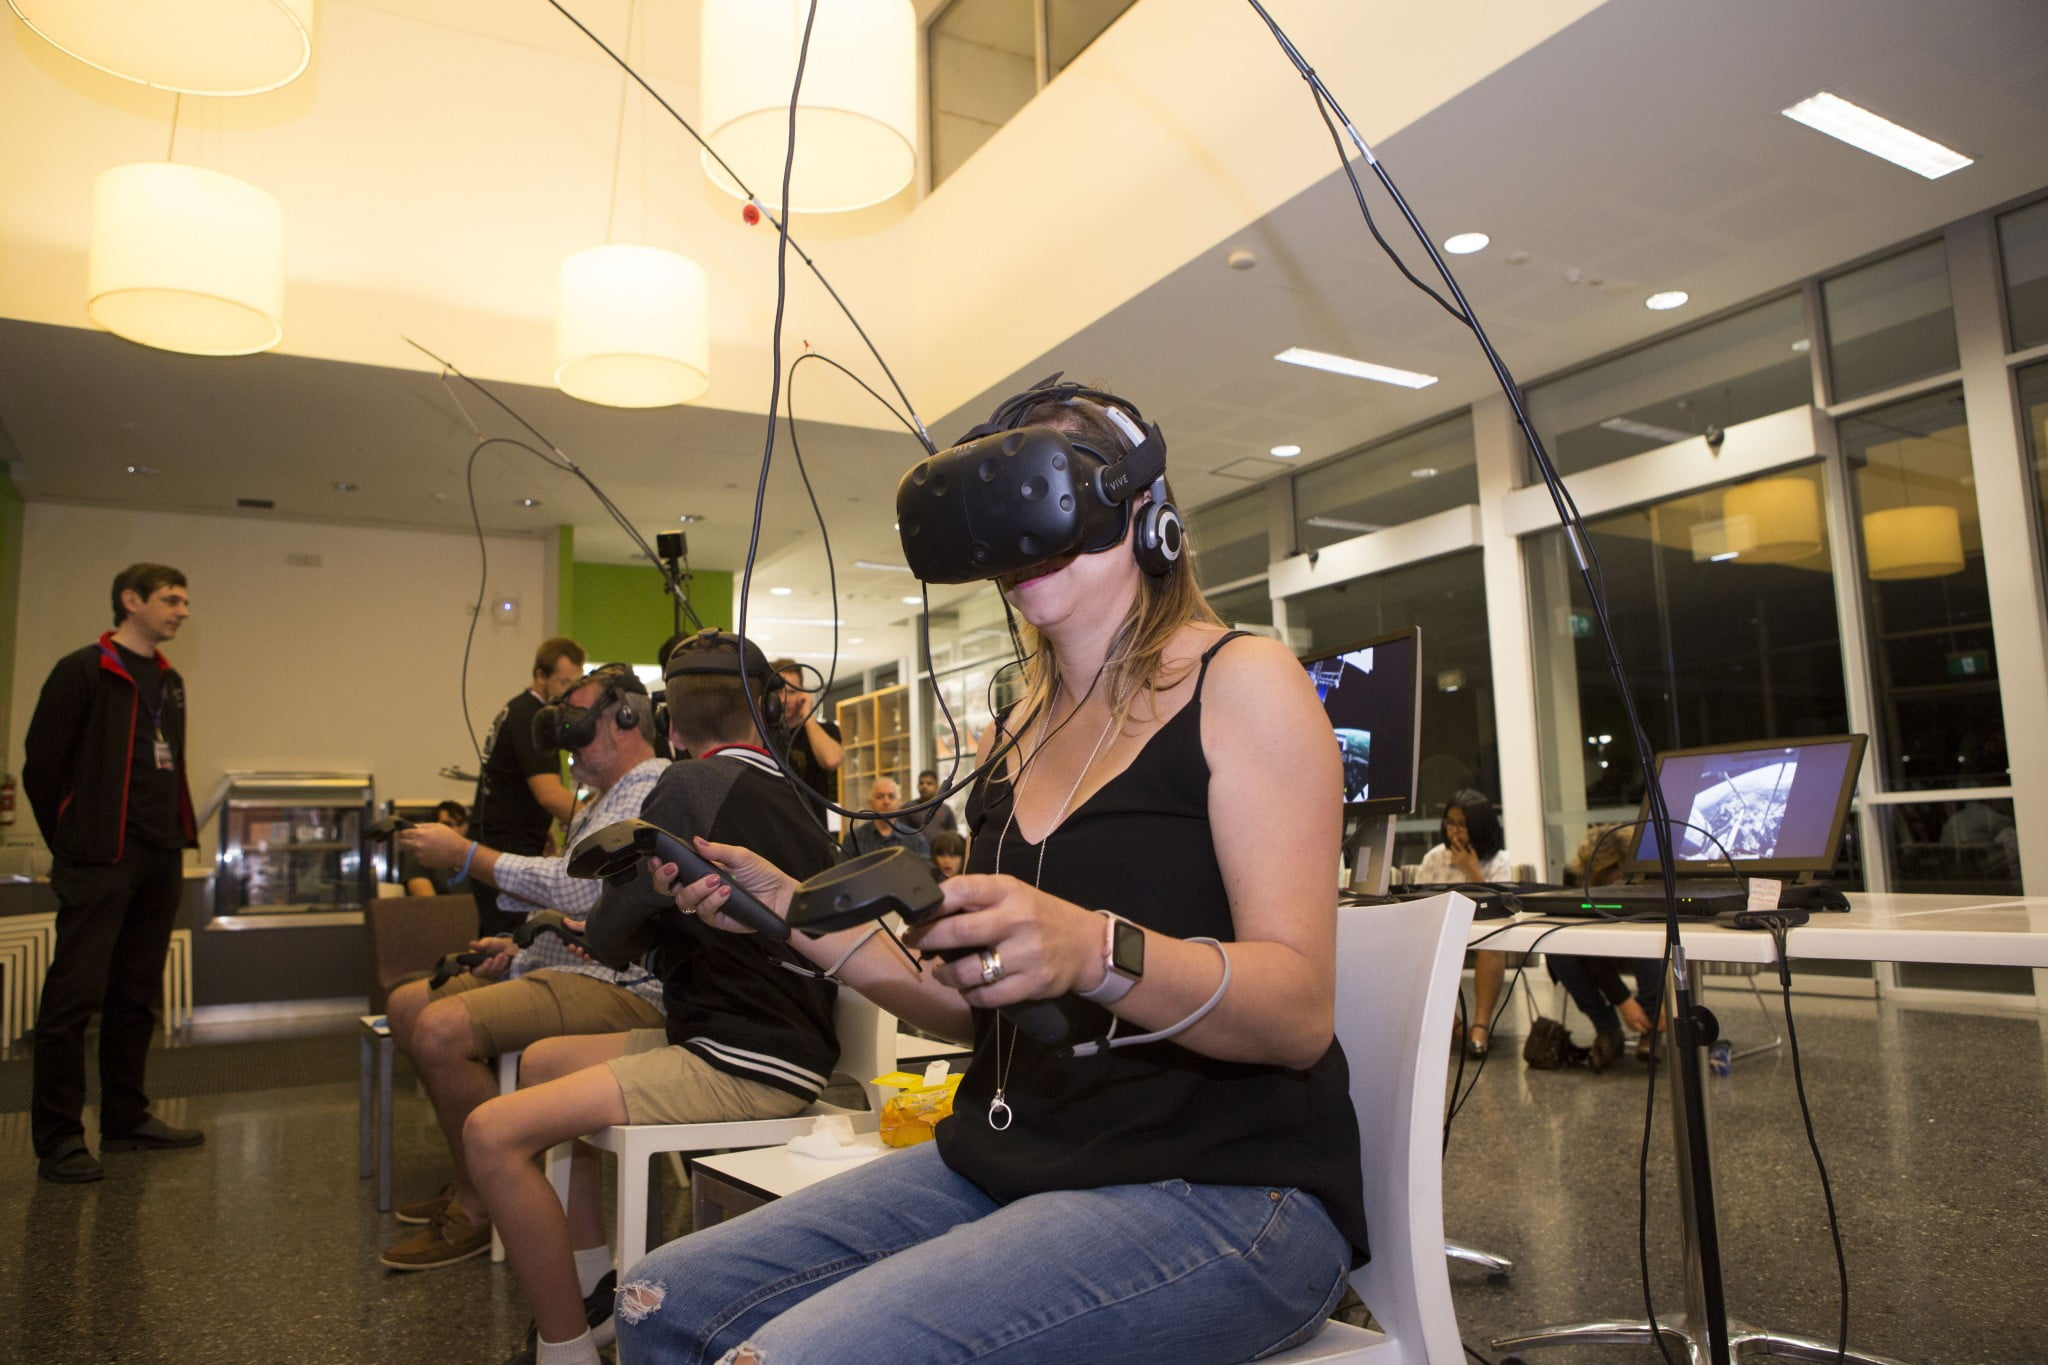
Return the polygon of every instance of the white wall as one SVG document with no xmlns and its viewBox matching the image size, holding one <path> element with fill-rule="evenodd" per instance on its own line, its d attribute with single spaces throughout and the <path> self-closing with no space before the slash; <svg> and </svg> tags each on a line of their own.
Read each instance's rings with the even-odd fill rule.
<svg viewBox="0 0 2048 1365">
<path fill-rule="evenodd" d="M 3 767 L 18 773 L 22 740 L 48 670 L 61 654 L 90 643 L 111 626 L 109 587 L 117 571 L 142 559 L 177 566 L 189 580 L 192 616 L 165 652 L 188 682 L 191 780 L 195 802 L 203 803 L 224 770 L 347 770 L 373 773 L 379 797 L 471 799 L 471 788 L 436 776 L 443 765 L 477 766 L 461 711 L 462 649 L 481 569 L 474 537 L 443 533 L 36 503 L 26 507 L 13 699 L 13 750 Z M 501 705 L 528 681 L 534 649 L 551 632 L 552 562 L 543 541 L 494 537 L 489 540 L 489 593 L 518 596 L 519 624 L 479 623 L 465 688 L 480 737 Z M 10 843 L 35 833 L 25 805 Z M 291 564 L 287 556 L 318 556 L 318 567 Z"/>
</svg>

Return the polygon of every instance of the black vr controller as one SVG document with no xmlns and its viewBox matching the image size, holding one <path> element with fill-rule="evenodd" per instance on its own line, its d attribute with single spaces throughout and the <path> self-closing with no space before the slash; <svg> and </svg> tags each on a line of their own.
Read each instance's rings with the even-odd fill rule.
<svg viewBox="0 0 2048 1365">
<path fill-rule="evenodd" d="M 415 827 L 415 822 L 405 817 L 392 815 L 381 818 L 369 826 L 365 832 L 372 839 L 383 840 L 392 838 L 397 832 Z"/>
<path fill-rule="evenodd" d="M 737 885 L 683 841 L 652 823 L 636 819 L 617 822 L 585 836 L 570 853 L 566 870 L 574 877 L 604 880 L 616 888 L 635 882 L 640 864 L 649 856 L 677 865 L 684 881 L 695 881 L 707 876 L 719 876 L 730 888 L 730 896 L 720 911 L 736 922 L 776 941 L 787 941 L 790 925 Z"/>
<path fill-rule="evenodd" d="M 802 883 L 792 896 L 789 925 L 814 936 L 867 923 L 898 913 L 908 925 L 917 925 L 929 920 L 942 904 L 942 893 L 926 861 L 898 845 L 870 852 L 819 873 Z M 1063 1046 L 1096 1035 L 1080 1014 L 1089 1007 L 1072 997 L 1023 1001 L 1001 1007 L 1000 1012 L 1025 1033 L 1047 1046 Z M 977 946 L 940 950 L 938 956 L 949 962 L 981 952 Z"/>
</svg>

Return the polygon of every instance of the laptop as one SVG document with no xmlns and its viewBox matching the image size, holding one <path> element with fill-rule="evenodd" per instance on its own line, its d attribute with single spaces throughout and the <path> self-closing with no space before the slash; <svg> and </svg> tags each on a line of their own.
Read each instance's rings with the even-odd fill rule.
<svg viewBox="0 0 2048 1365">
<path fill-rule="evenodd" d="M 1835 908 L 1841 894 L 1821 882 L 1837 861 L 1850 802 L 1867 743 L 1866 735 L 1840 735 L 1667 751 L 1656 754 L 1656 777 L 1672 826 L 1672 853 L 1677 875 L 1678 913 L 1707 919 L 1746 907 L 1751 877 L 1769 877 L 1785 882 L 1779 903 L 1787 907 Z M 1534 892 L 1518 897 L 1523 910 L 1547 915 L 1616 916 L 1663 909 L 1665 895 L 1647 795 L 1634 828 L 1618 830 L 1615 837 L 1631 840 L 1622 882 L 1585 891 Z"/>
</svg>

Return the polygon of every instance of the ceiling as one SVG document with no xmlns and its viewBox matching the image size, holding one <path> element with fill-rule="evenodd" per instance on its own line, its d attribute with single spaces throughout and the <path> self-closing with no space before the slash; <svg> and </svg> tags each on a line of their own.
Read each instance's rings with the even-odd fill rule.
<svg viewBox="0 0 2048 1365">
<path fill-rule="evenodd" d="M 89 329 L 82 315 L 83 187 L 101 167 L 158 153 L 170 123 L 165 99 L 70 66 L 15 23 L 0 44 L 0 122 L 27 133 L 0 145 L 0 447 L 26 497 L 468 531 L 464 475 L 476 434 L 515 435 L 516 422 L 405 344 L 408 336 L 472 373 L 594 478 L 649 538 L 684 514 L 697 568 L 741 568 L 767 426 L 774 253 L 699 176 L 659 116 L 630 105 L 615 218 L 683 232 L 716 281 L 713 392 L 690 408 L 634 412 L 590 407 L 546 386 L 552 261 L 597 239 L 607 213 L 618 109 L 617 74 L 546 4 L 450 0 L 327 0 L 312 75 L 265 102 L 187 101 L 177 156 L 250 176 L 292 207 L 291 313 L 281 353 L 218 361 L 153 352 Z M 1493 383 L 1464 330 L 1400 280 L 1370 241 L 1302 88 L 1255 23 L 1198 40 L 1175 25 L 1238 23 L 1238 6 L 1142 0 L 937 193 L 793 228 L 830 272 L 943 441 L 1018 385 L 1057 368 L 1118 387 L 1165 427 L 1179 497 L 1194 507 L 1472 402 Z M 1525 5 L 1478 3 L 1362 54 L 1322 32 L 1364 10 L 1304 1 L 1272 6 L 1328 77 L 1432 232 L 1488 231 L 1494 246 L 1454 262 L 1467 296 L 1510 365 L 1525 381 L 1581 362 L 2048 185 L 2048 7 L 2031 0 L 1732 0 L 1709 7 L 1636 0 L 1551 5 L 1557 29 L 1395 116 L 1376 109 L 1380 87 L 1349 65 L 1469 46 Z M 1273 158 L 1328 156 L 1291 188 L 1245 193 L 1240 214 L 1174 215 L 1177 179 L 1152 184 L 1151 127 L 1093 126 L 1077 175 L 986 181 L 1078 144 L 1069 129 L 1047 148 L 1053 115 L 1117 73 L 1184 61 L 1186 84 L 1242 96 Z M 856 664 L 905 654 L 903 576 L 851 566 L 900 560 L 885 504 L 918 446 L 870 399 L 819 363 L 784 388 L 840 572 L 838 615 L 863 635 Z M 567 474 L 497 445 L 475 458 L 479 517 L 497 534 L 575 527 L 578 558 L 627 560 L 632 546 Z M 780 425 L 754 588 L 761 614 L 829 619 L 824 552 Z M 1776 111 L 1827 87 L 1975 156 L 1977 165 L 1930 183 L 1796 126 Z M 692 103 L 695 4 L 641 6 L 635 56 L 680 107 Z M 796 261 L 783 363 L 808 344 L 884 382 Z M 1279 365 L 1270 357 L 1296 343 L 1435 374 L 1439 384 L 1413 392 Z M 1026 314 L 1033 293 L 1061 294 L 1032 253 L 1059 233 L 1077 279 L 1124 267 L 1120 287 Z M 971 328 L 933 309 L 969 283 L 1009 302 Z M 1228 189 L 1259 168 L 1207 134 L 1188 138 Z M 626 4 L 574 5 L 595 30 L 624 42 Z M 1372 189 L 1381 228 L 1422 268 L 1395 211 Z M 1648 313 L 1642 297 L 1665 287 L 1693 295 L 1679 313 Z M 236 513 L 236 498 L 271 499 L 273 511 Z M 1172 107 L 1149 111 L 1160 127 L 1193 117 Z M 1265 453 L 1283 441 L 1305 447 L 1294 462 Z"/>
</svg>

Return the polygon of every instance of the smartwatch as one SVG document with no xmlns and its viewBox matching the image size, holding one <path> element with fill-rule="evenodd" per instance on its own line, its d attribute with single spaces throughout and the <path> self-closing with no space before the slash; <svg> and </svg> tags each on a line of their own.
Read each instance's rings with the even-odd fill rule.
<svg viewBox="0 0 2048 1365">
<path fill-rule="evenodd" d="M 1139 926 L 1109 911 L 1099 911 L 1106 921 L 1103 980 L 1095 988 L 1077 993 L 1081 999 L 1098 1004 L 1111 1004 L 1127 994 L 1143 975 L 1145 939 L 1144 932 Z"/>
</svg>

